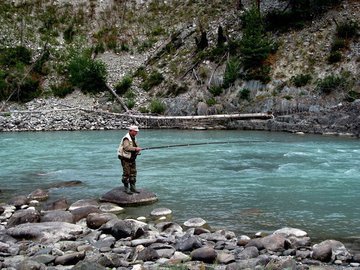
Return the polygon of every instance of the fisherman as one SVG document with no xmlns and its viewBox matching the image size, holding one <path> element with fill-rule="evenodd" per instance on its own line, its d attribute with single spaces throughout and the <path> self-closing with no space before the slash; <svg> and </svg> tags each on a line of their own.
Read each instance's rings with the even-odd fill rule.
<svg viewBox="0 0 360 270">
<path fill-rule="evenodd" d="M 136 181 L 137 172 L 136 167 L 136 159 L 137 155 L 139 155 L 142 148 L 139 147 L 136 141 L 136 136 L 139 132 L 139 128 L 134 125 L 128 126 L 128 132 L 122 139 L 118 149 L 118 157 L 121 161 L 121 164 L 123 169 L 122 182 L 124 185 L 125 191 L 127 194 L 140 193 L 135 187 Z"/>
</svg>

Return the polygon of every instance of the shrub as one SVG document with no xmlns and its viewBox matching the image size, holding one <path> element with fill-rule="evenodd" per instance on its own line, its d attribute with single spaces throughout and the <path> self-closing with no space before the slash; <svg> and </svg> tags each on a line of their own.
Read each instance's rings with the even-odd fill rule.
<svg viewBox="0 0 360 270">
<path fill-rule="evenodd" d="M 337 33 L 336 35 L 341 38 L 348 39 L 352 38 L 356 36 L 359 30 L 359 24 L 355 21 L 345 21 L 347 22 L 343 22 L 337 26 L 337 30 L 336 28 Z"/>
<path fill-rule="evenodd" d="M 175 83 L 174 83 L 170 85 L 167 92 L 168 95 L 173 94 L 175 96 L 177 96 L 188 91 L 188 86 L 186 85 L 179 85 Z"/>
<path fill-rule="evenodd" d="M 334 51 L 330 53 L 330 55 L 327 60 L 328 60 L 328 63 L 331 64 L 336 63 L 341 61 L 342 57 L 341 52 L 339 51 Z"/>
<path fill-rule="evenodd" d="M 165 104 L 158 100 L 159 99 L 155 99 L 151 101 L 150 106 L 150 112 L 152 113 L 159 114 L 163 114 L 165 112 L 166 108 Z"/>
<path fill-rule="evenodd" d="M 155 86 L 159 85 L 164 79 L 163 75 L 157 71 L 153 71 L 150 75 L 142 84 L 142 88 L 146 91 L 148 91 Z"/>
<path fill-rule="evenodd" d="M 71 43 L 72 42 L 75 35 L 74 25 L 72 24 L 66 28 L 63 33 L 64 39 L 67 43 Z"/>
<path fill-rule="evenodd" d="M 312 80 L 312 76 L 309 74 L 301 74 L 294 76 L 291 78 L 291 82 L 297 87 L 301 87 L 307 85 Z"/>
<path fill-rule="evenodd" d="M 11 100 L 23 102 L 27 102 L 39 96 L 41 92 L 40 89 L 40 79 L 35 76 L 28 76 L 19 87 L 19 91 L 14 95 L 11 98 Z"/>
<path fill-rule="evenodd" d="M 31 51 L 25 47 L 23 46 L 16 46 L 18 47 L 4 48 L 0 49 L 0 65 L 9 67 L 14 66 L 19 63 L 28 64 L 30 63 L 31 59 Z"/>
<path fill-rule="evenodd" d="M 6 80 L 6 73 L 4 71 L 0 70 L 0 100 L 6 100 L 8 96 L 8 91 L 7 93 L 8 86 Z"/>
<path fill-rule="evenodd" d="M 223 93 L 223 89 L 222 86 L 213 85 L 213 87 L 212 85 L 209 89 L 209 91 L 213 96 L 217 96 L 221 95 L 222 91 Z"/>
<path fill-rule="evenodd" d="M 116 92 L 118 95 L 122 95 L 124 94 L 131 88 L 133 80 L 132 79 L 130 76 L 125 76 L 122 80 L 117 83 L 114 88 L 115 88 Z"/>
<path fill-rule="evenodd" d="M 233 57 L 235 58 L 230 58 L 226 65 L 226 69 L 225 69 L 223 85 L 224 88 L 228 88 L 232 83 L 234 83 L 237 78 L 239 78 L 240 74 L 241 64 L 239 60 L 240 59 Z"/>
<path fill-rule="evenodd" d="M 130 109 L 132 109 L 135 105 L 135 100 L 133 99 L 127 99 L 126 102 L 126 106 Z"/>
<path fill-rule="evenodd" d="M 250 90 L 245 88 L 241 90 L 240 93 L 240 99 L 246 100 L 250 100 Z"/>
<path fill-rule="evenodd" d="M 335 39 L 332 44 L 331 50 L 332 52 L 340 50 L 346 48 L 347 46 L 346 40 L 342 38 L 335 38 Z"/>
<path fill-rule="evenodd" d="M 67 67 L 68 71 L 69 79 L 72 85 L 79 87 L 83 92 L 89 92 L 94 93 L 105 90 L 106 84 L 106 80 L 107 72 L 105 66 L 103 62 L 91 59 L 89 55 L 85 54 L 73 57 Z"/>
<path fill-rule="evenodd" d="M 346 97 L 345 100 L 349 102 L 352 102 L 356 100 L 356 99 L 360 99 L 360 93 L 356 92 L 352 90 L 348 92 Z"/>
<path fill-rule="evenodd" d="M 73 92 L 74 90 L 74 89 L 70 83 L 66 81 L 61 83 L 57 85 L 51 85 L 50 87 L 54 95 L 54 96 L 58 97 L 63 98 L 67 95 Z"/>
<path fill-rule="evenodd" d="M 206 100 L 206 104 L 209 106 L 212 106 L 216 104 L 216 100 L 213 98 L 209 98 L 211 99 Z"/>
<path fill-rule="evenodd" d="M 345 79 L 342 77 L 335 76 L 333 75 L 329 75 L 323 79 L 318 81 L 316 88 L 317 90 L 322 92 L 326 94 L 328 94 L 336 90 L 340 90 L 343 89 L 346 84 L 346 79 Z"/>
<path fill-rule="evenodd" d="M 133 99 L 137 96 L 136 95 L 133 91 L 129 90 L 125 93 L 124 97 L 125 95 L 125 98 L 129 99 Z"/>
</svg>

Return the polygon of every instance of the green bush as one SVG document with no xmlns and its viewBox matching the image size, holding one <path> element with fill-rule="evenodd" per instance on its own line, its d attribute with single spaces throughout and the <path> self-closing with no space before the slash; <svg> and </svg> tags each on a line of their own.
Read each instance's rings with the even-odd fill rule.
<svg viewBox="0 0 360 270">
<path fill-rule="evenodd" d="M 355 21 L 345 21 L 338 25 L 336 30 L 337 32 L 337 34 L 336 35 L 341 38 L 348 39 L 352 38 L 356 36 L 357 36 L 359 29 L 359 24 Z"/>
<path fill-rule="evenodd" d="M 222 94 L 221 93 L 223 92 L 223 90 L 222 86 L 214 85 L 213 85 L 209 88 L 209 92 L 214 96 L 218 96 Z"/>
<path fill-rule="evenodd" d="M 245 88 L 241 90 L 240 93 L 240 99 L 246 100 L 250 100 L 250 90 Z"/>
<path fill-rule="evenodd" d="M 106 88 L 106 79 L 107 73 L 106 68 L 103 62 L 91 59 L 89 55 L 83 54 L 78 56 L 73 57 L 67 67 L 68 71 L 69 80 L 73 86 L 79 87 L 83 92 L 87 92 L 96 93 L 100 91 L 104 91 Z"/>
<path fill-rule="evenodd" d="M 50 87 L 54 95 L 54 96 L 58 97 L 63 98 L 67 95 L 73 92 L 74 90 L 74 89 L 70 83 L 66 81 L 64 82 L 59 83 L 61 84 L 54 85 L 50 85 Z"/>
<path fill-rule="evenodd" d="M 142 84 L 142 88 L 146 91 L 148 91 L 155 86 L 159 85 L 164 79 L 163 75 L 157 71 L 153 71 L 150 75 Z"/>
<path fill-rule="evenodd" d="M 317 90 L 323 92 L 321 93 L 329 94 L 334 91 L 337 90 L 342 90 L 345 88 L 346 84 L 346 79 L 342 77 L 331 75 L 329 75 L 323 79 L 318 81 L 316 88 Z"/>
<path fill-rule="evenodd" d="M 360 93 L 356 92 L 352 90 L 348 92 L 346 97 L 345 100 L 349 102 L 352 102 L 356 100 L 356 99 L 360 99 Z"/>
<path fill-rule="evenodd" d="M 216 102 L 215 98 L 211 98 L 207 100 L 206 99 L 206 103 L 208 106 L 212 106 L 216 104 Z"/>
<path fill-rule="evenodd" d="M 328 63 L 331 64 L 336 63 L 341 61 L 342 57 L 342 55 L 340 51 L 332 51 L 330 54 L 330 55 L 327 60 L 328 60 Z"/>
<path fill-rule="evenodd" d="M 165 112 L 166 108 L 165 104 L 158 100 L 159 99 L 155 99 L 151 101 L 150 106 L 150 112 L 152 113 L 159 114 L 163 114 Z"/>
<path fill-rule="evenodd" d="M 30 64 L 32 54 L 30 50 L 23 46 L 16 46 L 18 47 L 4 48 L 0 49 L 0 65 L 8 67 L 14 66 L 19 63 L 26 64 Z"/>
<path fill-rule="evenodd" d="M 127 99 L 126 102 L 126 106 L 130 109 L 132 109 L 135 105 L 135 100 L 133 99 Z"/>
<path fill-rule="evenodd" d="M 335 39 L 332 44 L 331 48 L 331 52 L 337 51 L 343 49 L 347 47 L 347 44 L 345 39 L 341 38 L 335 38 Z"/>
<path fill-rule="evenodd" d="M 309 74 L 300 74 L 295 76 L 294 75 L 291 79 L 291 82 L 297 87 L 302 87 L 306 85 L 311 82 L 312 78 L 313 77 Z"/>
<path fill-rule="evenodd" d="M 10 99 L 14 101 L 27 102 L 37 97 L 41 94 L 40 87 L 40 79 L 35 76 L 28 76 L 19 87 L 19 91 L 14 95 Z"/>
<path fill-rule="evenodd" d="M 225 74 L 224 72 L 223 86 L 224 88 L 228 88 L 230 85 L 234 83 L 237 78 L 239 78 L 240 74 L 241 64 L 240 60 L 238 58 L 232 57 L 234 58 L 230 58 L 226 65 Z"/>
<path fill-rule="evenodd" d="M 4 71 L 0 70 L 0 100 L 6 100 L 8 97 L 8 85 L 6 81 L 6 73 Z"/>
<path fill-rule="evenodd" d="M 137 96 L 136 95 L 133 91 L 129 90 L 125 93 L 124 97 L 125 95 L 125 98 L 129 99 L 133 99 Z"/>
<path fill-rule="evenodd" d="M 115 88 L 117 94 L 121 96 L 127 92 L 131 87 L 133 82 L 132 78 L 129 76 L 125 76 L 122 80 L 117 83 L 114 88 Z"/>
</svg>

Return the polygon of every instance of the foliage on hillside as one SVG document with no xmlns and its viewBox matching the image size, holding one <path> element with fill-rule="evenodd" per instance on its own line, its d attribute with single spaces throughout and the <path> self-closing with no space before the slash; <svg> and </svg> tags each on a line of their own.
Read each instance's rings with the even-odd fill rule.
<svg viewBox="0 0 360 270">
<path fill-rule="evenodd" d="M 0 40 L 0 100 L 27 101 L 39 95 L 51 95 L 64 96 L 76 87 L 85 92 L 95 93 L 103 91 L 108 80 L 107 64 L 95 59 L 97 55 L 110 51 L 119 56 L 130 55 L 134 58 L 146 54 L 148 61 L 139 63 L 136 69 L 126 71 L 122 79 L 113 84 L 119 95 L 127 95 L 127 102 L 130 107 L 142 108 L 141 94 L 147 96 L 148 108 L 152 110 L 150 101 L 168 97 L 175 97 L 195 90 L 202 93 L 204 101 L 211 107 L 232 97 L 232 103 L 246 104 L 262 97 L 280 96 L 283 88 L 292 86 L 305 89 L 310 93 L 322 88 L 324 76 L 339 78 L 345 87 L 337 88 L 347 100 L 358 98 L 358 87 L 353 70 L 338 67 L 343 63 L 357 60 L 348 60 L 359 37 L 359 22 L 357 17 L 335 17 L 339 13 L 344 14 L 341 4 L 359 8 L 353 1 L 333 0 L 329 1 L 317 0 L 306 1 L 280 0 L 271 5 L 265 0 L 260 2 L 262 9 L 255 5 L 258 1 L 244 1 L 248 4 L 241 7 L 242 0 L 236 6 L 233 0 L 197 1 L 148 1 L 144 4 L 138 4 L 134 1 L 90 1 L 58 1 L 37 0 L 33 1 L 4 1 L 0 8 L 0 26 L 2 34 Z M 313 41 L 307 36 L 312 44 L 305 44 L 288 38 L 293 34 L 300 40 L 316 22 L 320 22 L 328 12 L 332 12 L 336 27 L 335 31 L 328 30 L 325 37 L 319 35 L 318 39 Z M 252 93 L 246 82 L 254 80 L 260 82 L 270 93 Z M 298 55 L 299 51 L 305 50 L 308 45 L 310 51 L 323 59 L 314 63 L 315 56 Z M 292 65 L 301 60 L 303 67 L 294 69 Z M 325 52 L 322 42 L 332 48 Z M 327 95 L 337 91 L 319 91 Z M 158 106 L 162 114 L 166 107 Z M 297 55 L 295 61 L 291 60 L 292 55 Z M 287 92 L 286 99 L 291 99 Z"/>
</svg>

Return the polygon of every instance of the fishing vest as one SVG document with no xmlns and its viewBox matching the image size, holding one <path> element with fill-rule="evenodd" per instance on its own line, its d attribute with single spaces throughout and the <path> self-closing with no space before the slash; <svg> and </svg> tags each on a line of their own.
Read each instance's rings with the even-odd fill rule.
<svg viewBox="0 0 360 270">
<path fill-rule="evenodd" d="M 128 139 L 131 147 L 137 147 L 136 140 L 137 139 L 133 140 L 131 137 L 129 133 L 127 133 L 122 139 L 118 149 L 118 156 L 119 158 L 134 159 L 136 158 L 136 154 L 133 153 L 135 152 L 127 151 L 123 148 L 123 143 L 125 139 Z"/>
</svg>

